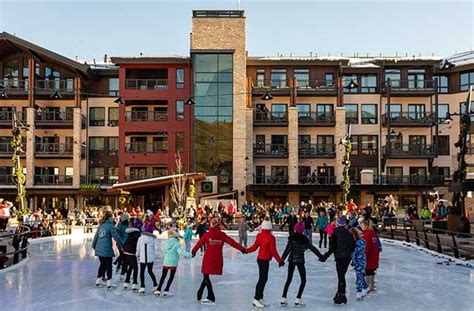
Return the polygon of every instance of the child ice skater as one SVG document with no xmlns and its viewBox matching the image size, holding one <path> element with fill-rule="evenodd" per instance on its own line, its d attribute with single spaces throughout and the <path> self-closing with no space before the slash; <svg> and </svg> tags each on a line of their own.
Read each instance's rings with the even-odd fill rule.
<svg viewBox="0 0 474 311">
<path fill-rule="evenodd" d="M 362 234 L 357 228 L 352 228 L 351 231 L 354 237 L 355 243 L 355 248 L 352 254 L 352 265 L 354 266 L 354 270 L 356 274 L 356 287 L 357 291 L 356 298 L 358 300 L 363 300 L 363 297 L 369 292 L 369 288 L 365 280 L 365 275 L 366 257 L 365 250 L 366 242 L 362 238 Z"/>
<path fill-rule="evenodd" d="M 324 208 L 319 211 L 319 215 L 316 221 L 316 227 L 318 228 L 320 236 L 319 244 L 319 248 L 322 248 L 324 241 L 324 248 L 328 247 L 327 246 L 327 238 L 328 234 L 326 231 L 326 226 L 327 228 L 329 222 L 329 218 Z"/>
<path fill-rule="evenodd" d="M 246 249 L 220 230 L 221 221 L 220 217 L 216 217 L 211 220 L 211 227 L 209 231 L 203 235 L 203 236 L 194 247 L 192 251 L 193 258 L 201 247 L 201 246 L 206 245 L 202 265 L 201 271 L 203 275 L 203 280 L 197 293 L 197 300 L 206 305 L 213 305 L 215 302 L 215 296 L 213 290 L 211 281 L 209 277 L 211 275 L 222 275 L 223 271 L 223 249 L 224 243 L 230 244 L 230 246 L 239 250 L 243 253 L 246 254 Z M 207 298 L 201 299 L 205 288 L 207 288 L 208 292 Z"/>
<path fill-rule="evenodd" d="M 304 223 L 300 222 L 294 227 L 295 233 L 289 237 L 286 247 L 282 256 L 283 261 L 288 257 L 288 273 L 282 296 L 280 303 L 281 306 L 287 306 L 287 295 L 289 287 L 292 281 L 295 268 L 297 268 L 300 275 L 301 281 L 295 302 L 295 307 L 303 307 L 306 305 L 301 302 L 301 298 L 306 284 L 306 274 L 304 253 L 309 248 L 320 260 L 324 259 L 322 255 L 304 234 Z"/>
<path fill-rule="evenodd" d="M 207 222 L 206 218 L 202 218 L 201 221 L 198 226 L 194 235 L 198 235 L 200 240 L 203 236 L 204 236 L 208 229 L 207 227 L 206 220 Z M 204 253 L 205 251 L 206 245 L 204 244 L 202 244 L 201 248 L 201 252 Z"/>
<path fill-rule="evenodd" d="M 145 269 L 147 269 L 149 275 L 152 280 L 153 284 L 152 292 L 156 291 L 158 286 L 155 275 L 153 271 L 153 266 L 155 258 L 155 252 L 158 248 L 158 244 L 156 240 L 156 236 L 153 234 L 154 228 L 154 223 L 150 221 L 145 228 L 145 232 L 139 237 L 137 244 L 137 250 L 136 254 L 140 263 L 140 279 L 141 285 L 138 293 L 145 293 Z"/>
<path fill-rule="evenodd" d="M 189 223 L 191 224 L 188 224 L 185 230 L 184 234 L 185 248 L 186 252 L 190 253 L 191 249 L 191 244 L 193 233 L 192 231 L 193 223 Z"/>
<path fill-rule="evenodd" d="M 123 247 L 123 252 L 124 260 L 126 264 L 127 268 L 127 272 L 125 281 L 123 285 L 123 289 L 128 289 L 130 283 L 130 279 L 133 272 L 133 279 L 132 290 L 138 290 L 137 281 L 138 271 L 138 267 L 136 254 L 138 241 L 141 235 L 141 230 L 143 223 L 138 217 L 132 223 L 133 227 L 126 229 L 127 234 L 127 238 Z"/>
<path fill-rule="evenodd" d="M 172 295 L 169 291 L 170 287 L 172 284 L 177 268 L 179 261 L 179 257 L 182 256 L 191 257 L 191 253 L 183 251 L 180 244 L 179 240 L 179 236 L 176 232 L 172 230 L 167 231 L 168 236 L 167 240 L 163 242 L 161 247 L 163 255 L 163 264 L 162 273 L 158 287 L 154 294 L 158 296 L 163 295 L 163 297 L 171 297 Z M 169 270 L 170 276 L 168 280 L 167 284 L 163 292 L 161 290 L 164 282 Z"/>
<path fill-rule="evenodd" d="M 251 253 L 259 249 L 259 252 L 257 258 L 257 262 L 259 270 L 259 278 L 256 286 L 255 295 L 252 304 L 259 309 L 269 305 L 263 300 L 265 286 L 268 279 L 269 267 L 271 259 L 275 258 L 281 268 L 284 264 L 283 260 L 280 257 L 277 250 L 275 238 L 271 232 L 272 228 L 272 224 L 267 216 L 261 225 L 261 232 L 257 234 L 254 244 L 247 249 L 247 253 Z"/>
</svg>

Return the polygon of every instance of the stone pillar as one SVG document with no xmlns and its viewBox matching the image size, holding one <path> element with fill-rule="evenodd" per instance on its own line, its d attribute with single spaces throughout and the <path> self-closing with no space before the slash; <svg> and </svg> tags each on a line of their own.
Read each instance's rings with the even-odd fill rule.
<svg viewBox="0 0 474 311">
<path fill-rule="evenodd" d="M 361 185 L 373 185 L 374 183 L 374 172 L 371 170 L 362 170 L 360 174 L 361 180 Z"/>
<path fill-rule="evenodd" d="M 35 153 L 35 109 L 31 108 L 26 108 L 26 123 L 30 126 L 30 130 L 26 134 L 26 188 L 30 188 L 33 187 L 34 183 L 35 165 L 34 167 Z"/>
<path fill-rule="evenodd" d="M 289 107 L 288 112 L 288 170 L 289 184 L 298 184 L 298 107 Z"/>
<path fill-rule="evenodd" d="M 336 121 L 335 128 L 336 126 L 335 132 L 336 154 L 335 166 L 335 170 L 336 184 L 340 184 L 343 180 L 343 166 L 342 162 L 344 157 L 344 147 L 338 143 L 346 136 L 347 127 L 345 123 L 345 107 L 336 107 L 335 112 L 335 123 Z"/>
<path fill-rule="evenodd" d="M 297 211 L 299 204 L 299 193 L 296 191 L 292 191 L 288 193 L 288 201 L 289 203 L 293 208 L 297 213 Z"/>
<path fill-rule="evenodd" d="M 81 120 L 82 116 L 80 108 L 73 108 L 73 187 L 78 188 L 80 184 L 81 164 L 81 150 L 82 146 L 81 129 Z"/>
</svg>

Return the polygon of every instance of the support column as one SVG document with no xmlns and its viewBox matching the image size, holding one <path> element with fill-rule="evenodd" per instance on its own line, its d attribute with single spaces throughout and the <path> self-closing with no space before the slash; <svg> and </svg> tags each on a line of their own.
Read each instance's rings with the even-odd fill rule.
<svg viewBox="0 0 474 311">
<path fill-rule="evenodd" d="M 33 58 L 29 58 L 31 59 L 28 59 L 28 95 L 29 107 L 33 107 L 34 103 L 35 93 L 35 65 L 36 67 L 35 61 Z"/>
<path fill-rule="evenodd" d="M 253 155 L 253 143 L 254 139 L 253 130 L 253 108 L 247 108 L 246 111 L 246 154 L 246 186 L 253 183 L 254 166 Z M 243 202 L 242 200 L 238 202 Z"/>
<path fill-rule="evenodd" d="M 26 185 L 25 185 L 27 189 L 33 187 L 34 183 L 35 165 L 34 167 L 35 143 L 35 109 L 31 108 L 26 108 L 27 114 L 26 119 L 26 123 L 30 126 L 30 130 L 26 132 Z"/>
<path fill-rule="evenodd" d="M 299 205 L 299 193 L 295 191 L 293 191 L 288 193 L 288 201 L 290 205 L 291 206 L 292 206 L 296 213 Z"/>
<path fill-rule="evenodd" d="M 78 189 L 80 184 L 81 164 L 81 151 L 82 147 L 81 132 L 81 120 L 82 116 L 80 108 L 73 108 L 73 187 Z"/>
<path fill-rule="evenodd" d="M 288 170 L 289 184 L 298 184 L 298 149 L 298 108 L 294 107 L 289 107 L 288 112 Z"/>
<path fill-rule="evenodd" d="M 336 150 L 335 173 L 336 180 L 336 184 L 340 184 L 343 180 L 343 169 L 344 165 L 342 163 L 344 156 L 345 151 L 343 146 L 338 143 L 344 138 L 347 131 L 345 121 L 345 107 L 336 107 L 335 112 L 336 127 L 335 132 L 335 142 L 337 147 Z"/>
</svg>

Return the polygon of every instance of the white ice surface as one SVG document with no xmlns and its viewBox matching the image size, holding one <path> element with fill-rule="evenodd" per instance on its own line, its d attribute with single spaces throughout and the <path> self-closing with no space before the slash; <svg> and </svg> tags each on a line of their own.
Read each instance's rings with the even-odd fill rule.
<svg viewBox="0 0 474 311">
<path fill-rule="evenodd" d="M 227 246 L 225 248 L 224 276 L 211 276 L 217 299 L 215 306 L 202 306 L 196 300 L 196 291 L 201 281 L 200 271 L 202 258 L 198 253 L 195 259 L 182 259 L 174 282 L 171 289 L 175 296 L 171 298 L 157 298 L 149 292 L 151 287 L 150 280 L 146 275 L 147 294 L 143 296 L 118 288 L 111 291 L 94 286 L 98 264 L 90 245 L 91 238 L 75 237 L 37 242 L 30 247 L 31 258 L 25 265 L 19 266 L 16 270 L 0 273 L 0 310 L 69 310 L 226 310 L 253 310 L 251 304 L 258 275 L 256 260 L 256 253 L 245 255 Z M 388 243 L 384 243 L 380 266 L 376 279 L 378 292 L 369 296 L 363 301 L 355 301 L 355 280 L 354 271 L 349 270 L 347 274 L 347 286 L 348 306 L 334 306 L 332 301 L 337 285 L 337 278 L 333 258 L 324 263 L 318 262 L 315 256 L 308 252 L 306 256 L 307 284 L 303 297 L 307 310 L 395 310 L 399 311 L 418 310 L 473 310 L 474 302 L 474 269 L 457 265 L 412 248 Z M 284 310 L 279 305 L 279 300 L 286 277 L 286 266 L 279 269 L 276 263 L 272 262 L 270 269 L 269 281 L 265 290 L 265 300 L 272 305 L 264 310 Z M 289 293 L 289 309 L 294 309 L 292 305 L 299 285 L 299 276 L 296 271 Z M 287 239 L 280 235 L 277 239 L 279 252 L 283 251 Z M 155 272 L 158 280 L 161 272 L 161 255 L 155 263 Z M 119 285 L 118 276 L 114 274 L 114 278 Z M 314 240 L 320 238 L 315 234 Z M 250 237 L 250 243 L 255 239 Z"/>
</svg>

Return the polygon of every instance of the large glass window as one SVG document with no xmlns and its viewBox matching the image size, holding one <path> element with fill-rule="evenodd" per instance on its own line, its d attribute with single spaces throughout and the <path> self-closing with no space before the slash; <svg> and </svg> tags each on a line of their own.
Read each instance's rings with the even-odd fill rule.
<svg viewBox="0 0 474 311">
<path fill-rule="evenodd" d="M 19 85 L 19 79 L 18 81 L 19 73 L 19 64 L 18 59 L 12 59 L 4 64 L 3 68 L 4 82 L 5 86 L 14 87 L 18 87 Z"/>
<path fill-rule="evenodd" d="M 113 127 L 118 125 L 119 115 L 119 108 L 113 107 L 109 107 L 108 110 L 108 125 Z"/>
<path fill-rule="evenodd" d="M 176 88 L 179 89 L 184 88 L 185 78 L 185 73 L 184 69 L 179 69 L 181 68 L 177 69 L 176 70 Z"/>
<path fill-rule="evenodd" d="M 378 136 L 376 135 L 361 135 L 361 154 L 364 155 L 376 156 L 377 155 L 378 145 Z"/>
<path fill-rule="evenodd" d="M 377 105 L 373 104 L 362 104 L 361 107 L 361 123 L 364 124 L 377 124 Z"/>
<path fill-rule="evenodd" d="M 103 107 L 92 107 L 90 108 L 89 119 L 89 125 L 92 126 L 104 126 L 105 124 L 105 108 Z"/>
<path fill-rule="evenodd" d="M 417 120 L 424 119 L 425 117 L 425 105 L 423 104 L 410 104 L 408 107 L 408 112 L 410 120 Z"/>
<path fill-rule="evenodd" d="M 325 73 L 325 85 L 328 86 L 334 86 L 334 74 L 332 73 Z"/>
<path fill-rule="evenodd" d="M 385 81 L 388 81 L 390 78 L 390 84 L 391 86 L 396 88 L 400 87 L 400 79 L 401 81 L 400 70 L 398 69 L 385 69 L 384 73 L 385 77 Z"/>
<path fill-rule="evenodd" d="M 358 105 L 356 104 L 344 104 L 346 117 L 346 124 L 357 124 L 358 122 Z"/>
<path fill-rule="evenodd" d="M 294 78 L 296 79 L 297 87 L 301 88 L 305 88 L 309 87 L 309 69 L 295 69 L 294 72 Z"/>
<path fill-rule="evenodd" d="M 105 150 L 105 137 L 90 137 L 89 140 L 89 154 L 92 156 L 102 155 Z"/>
<path fill-rule="evenodd" d="M 434 76 L 434 79 L 437 83 L 438 93 L 448 93 L 448 77 L 446 76 L 441 75 L 437 76 Z"/>
<path fill-rule="evenodd" d="M 119 78 L 109 78 L 109 95 L 112 96 L 118 96 L 119 94 Z"/>
<path fill-rule="evenodd" d="M 425 87 L 425 70 L 423 69 L 409 69 L 408 72 L 408 88 L 412 89 L 423 88 Z"/>
<path fill-rule="evenodd" d="M 468 90 L 470 85 L 474 85 L 474 70 L 473 72 L 469 72 L 461 73 L 460 76 L 460 89 L 461 91 L 465 91 Z"/>
<path fill-rule="evenodd" d="M 446 117 L 449 112 L 449 104 L 438 104 L 438 109 L 437 114 L 439 123 L 443 123 L 446 121 Z M 433 111 L 437 112 L 436 111 L 436 105 L 433 105 Z"/>
<path fill-rule="evenodd" d="M 257 87 L 261 87 L 265 86 L 265 70 L 263 69 L 257 69 L 256 72 L 256 85 Z"/>
<path fill-rule="evenodd" d="M 271 115 L 273 120 L 286 120 L 287 118 L 287 105 L 285 104 L 272 104 L 271 109 Z"/>
<path fill-rule="evenodd" d="M 366 74 L 361 76 L 361 82 L 360 91 L 363 93 L 375 93 L 376 91 L 376 87 L 377 79 L 375 74 Z"/>
<path fill-rule="evenodd" d="M 332 120 L 334 119 L 334 115 L 333 110 L 334 109 L 332 104 L 318 104 L 317 107 L 317 119 L 320 120 Z"/>
<path fill-rule="evenodd" d="M 284 69 L 272 69 L 271 72 L 271 86 L 274 88 L 283 88 L 287 86 L 286 70 Z"/>
<path fill-rule="evenodd" d="M 310 110 L 311 105 L 309 104 L 297 104 L 298 112 L 298 117 L 300 118 L 307 119 L 311 117 L 311 108 Z"/>
<path fill-rule="evenodd" d="M 345 74 L 343 77 L 344 93 L 358 93 L 358 88 L 355 88 L 351 89 L 347 87 L 351 82 L 351 81 L 355 81 L 353 82 L 358 83 L 358 79 L 357 75 L 353 74 Z"/>
<path fill-rule="evenodd" d="M 157 137 L 153 137 L 153 151 L 158 152 L 166 152 L 168 149 L 168 138 L 167 133 L 163 133 L 163 134 Z M 184 151 L 184 147 L 183 145 L 183 149 Z"/>
<path fill-rule="evenodd" d="M 117 155 L 119 147 L 118 137 L 108 137 L 108 154 L 109 156 L 113 156 Z"/>
<path fill-rule="evenodd" d="M 184 101 L 182 100 L 177 100 L 176 103 L 176 119 L 179 120 L 184 120 Z"/>
</svg>

